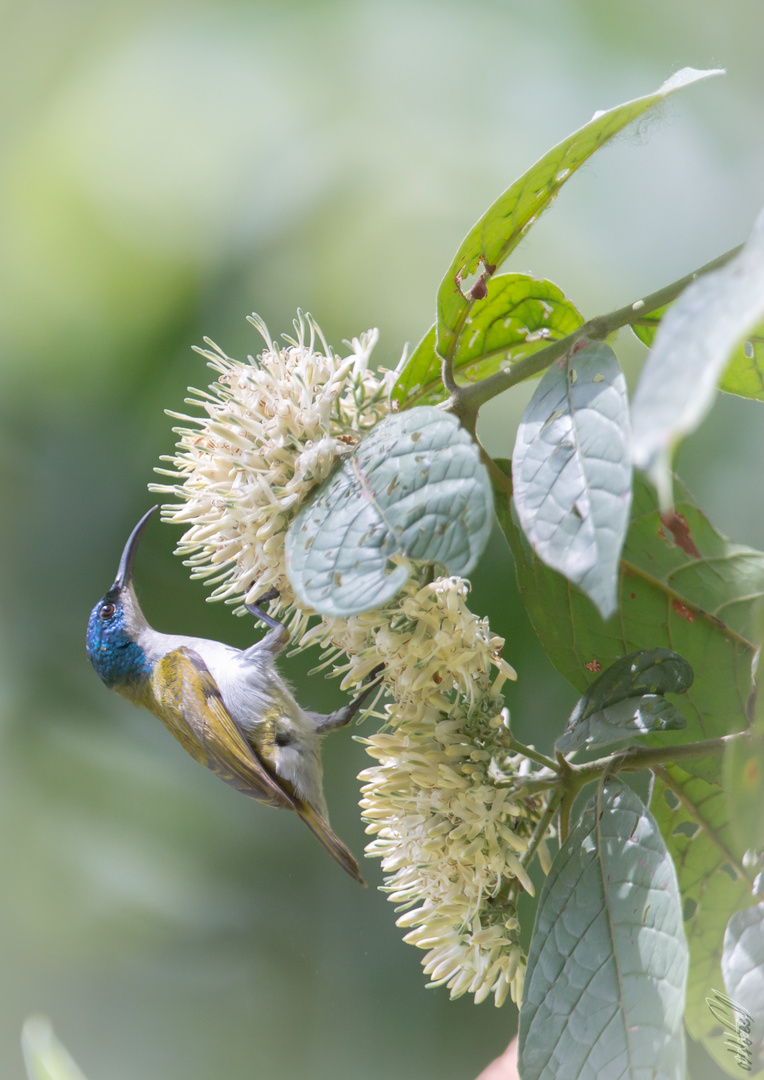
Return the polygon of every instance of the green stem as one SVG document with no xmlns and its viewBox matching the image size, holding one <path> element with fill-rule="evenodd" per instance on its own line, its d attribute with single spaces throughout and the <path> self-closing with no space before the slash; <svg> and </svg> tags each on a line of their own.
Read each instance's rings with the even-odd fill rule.
<svg viewBox="0 0 764 1080">
<path fill-rule="evenodd" d="M 553 770 L 557 770 L 558 766 L 556 761 L 551 758 L 544 755 L 532 748 L 525 745 L 510 735 L 508 744 L 508 748 L 514 752 L 518 752 L 541 765 L 549 768 Z"/>
<path fill-rule="evenodd" d="M 446 356 L 442 358 L 441 371 L 441 375 L 442 381 L 447 391 L 452 395 L 458 394 L 460 388 L 455 378 L 454 371 L 454 360 L 453 351 L 450 349 Z"/>
<path fill-rule="evenodd" d="M 513 493 L 513 485 L 511 476 L 500 469 L 492 457 L 485 449 L 479 439 L 477 433 L 473 430 L 471 433 L 480 453 L 481 460 L 488 470 L 493 486 L 499 491 L 504 493 L 509 500 Z"/>
<path fill-rule="evenodd" d="M 551 797 L 544 813 L 537 823 L 526 849 L 519 858 L 520 864 L 526 867 L 535 854 L 539 845 L 544 839 L 547 831 L 556 813 L 563 795 L 558 789 Z"/>
<path fill-rule="evenodd" d="M 509 790 L 509 796 L 513 799 L 519 798 L 523 799 L 558 788 L 559 782 L 555 774 L 543 779 L 534 779 L 532 774 L 531 777 L 512 781 L 506 781 L 500 780 L 496 781 L 497 786 L 506 786 Z"/>
<path fill-rule="evenodd" d="M 576 785 L 574 768 L 561 752 L 557 751 L 557 768 L 560 779 L 561 797 L 559 808 L 558 833 L 558 841 L 561 848 L 564 843 L 568 839 L 571 809 L 581 785 Z"/>
<path fill-rule="evenodd" d="M 656 768 L 666 764 L 672 764 L 684 759 L 703 757 L 720 754 L 734 741 L 749 737 L 748 730 L 737 733 L 703 741 L 675 746 L 655 747 L 630 747 L 582 765 L 574 765 L 558 754 L 557 768 L 561 793 L 559 812 L 559 836 L 561 845 L 568 836 L 571 808 L 579 792 L 587 784 L 601 780 L 605 775 L 622 771 L 637 771 L 647 768 Z"/>
<path fill-rule="evenodd" d="M 656 766 L 676 763 L 684 759 L 722 754 L 731 743 L 749 737 L 748 730 L 741 732 L 693 743 L 659 747 L 645 747 L 633 746 L 594 761 L 580 765 L 568 765 L 571 773 L 569 784 L 576 794 L 584 785 L 597 780 L 608 772 L 635 771 Z"/>
<path fill-rule="evenodd" d="M 518 361 L 505 371 L 501 371 L 478 382 L 465 385 L 456 385 L 454 378 L 451 358 L 443 363 L 444 382 L 451 395 L 449 407 L 467 430 L 474 432 L 479 409 L 487 401 L 529 377 L 539 374 L 556 361 L 567 355 L 575 343 L 582 339 L 601 340 L 622 327 L 640 322 L 649 313 L 673 301 L 699 276 L 710 272 L 726 264 L 742 250 L 741 244 L 685 277 L 631 304 L 604 315 L 592 318 L 572 333 L 530 356 Z"/>
<path fill-rule="evenodd" d="M 566 791 L 561 798 L 559 806 L 559 822 L 558 826 L 559 840 L 560 848 L 564 844 L 569 835 L 570 817 L 572 807 L 575 797 L 575 792 Z"/>
</svg>

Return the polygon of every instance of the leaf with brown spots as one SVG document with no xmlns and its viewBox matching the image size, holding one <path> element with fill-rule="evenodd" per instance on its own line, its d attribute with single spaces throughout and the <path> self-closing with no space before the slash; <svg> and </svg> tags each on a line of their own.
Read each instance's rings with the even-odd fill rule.
<svg viewBox="0 0 764 1080">
<path fill-rule="evenodd" d="M 700 554 L 693 540 L 689 526 L 686 519 L 674 509 L 661 514 L 661 520 L 663 524 L 671 533 L 676 544 L 687 554 L 695 558 L 701 558 Z"/>
<path fill-rule="evenodd" d="M 515 248 L 541 213 L 551 205 L 565 182 L 598 150 L 630 123 L 675 92 L 697 81 L 719 73 L 685 68 L 673 75 L 653 93 L 596 113 L 590 121 L 549 151 L 506 190 L 489 208 L 472 228 L 460 246 L 439 288 L 437 302 L 437 351 L 439 355 L 453 357 L 461 330 L 476 300 L 469 295 L 474 276 L 485 281 Z"/>
<path fill-rule="evenodd" d="M 555 284 L 547 280 L 534 278 L 527 274 L 516 273 L 497 276 L 483 282 L 483 296 L 476 295 L 474 286 L 471 298 L 477 302 L 463 325 L 454 351 L 453 368 L 459 382 L 467 383 L 488 377 L 575 331 L 583 322 L 583 317 Z M 441 378 L 442 360 L 435 348 L 435 329 L 434 325 L 414 350 L 400 374 L 393 390 L 393 399 L 408 409 L 414 404 L 433 404 L 449 396 Z"/>
<path fill-rule="evenodd" d="M 764 553 L 732 543 L 715 531 L 703 514 L 684 495 L 676 506 L 690 529 L 700 557 L 689 557 L 663 530 L 654 494 L 646 482 L 636 477 L 630 526 L 619 567 L 619 612 L 605 622 L 582 593 L 536 557 L 514 521 L 505 495 L 496 494 L 497 513 L 514 555 L 523 600 L 532 623 L 553 664 L 582 693 L 595 678 L 594 660 L 605 668 L 625 654 L 638 649 L 670 648 L 686 658 L 695 672 L 695 683 L 682 698 L 674 700 L 689 722 L 685 731 L 650 734 L 644 738 L 645 745 L 673 745 L 721 735 L 744 728 L 751 685 L 751 665 L 755 650 L 751 622 L 756 600 L 764 594 Z M 717 778 L 721 767 L 718 757 L 688 762 L 686 768 L 700 776 Z"/>
</svg>

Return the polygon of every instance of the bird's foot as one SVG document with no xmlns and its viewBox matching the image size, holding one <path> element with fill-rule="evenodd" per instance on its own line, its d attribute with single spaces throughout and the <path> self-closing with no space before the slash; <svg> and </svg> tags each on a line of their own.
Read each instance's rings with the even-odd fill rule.
<svg viewBox="0 0 764 1080">
<path fill-rule="evenodd" d="M 352 721 L 371 692 L 379 686 L 378 676 L 385 667 L 385 663 L 380 663 L 372 669 L 363 684 L 360 692 L 354 700 L 342 708 L 330 714 L 326 715 L 311 713 L 319 733 L 323 735 L 332 730 L 346 726 Z"/>
<path fill-rule="evenodd" d="M 282 623 L 266 613 L 262 608 L 261 605 L 279 597 L 279 591 L 274 587 L 272 587 L 253 602 L 244 605 L 249 612 L 272 629 L 286 630 Z"/>
<path fill-rule="evenodd" d="M 245 607 L 253 614 L 259 617 L 259 609 L 262 604 L 267 603 L 274 599 L 278 598 L 280 592 L 273 586 L 251 603 L 245 603 Z"/>
</svg>

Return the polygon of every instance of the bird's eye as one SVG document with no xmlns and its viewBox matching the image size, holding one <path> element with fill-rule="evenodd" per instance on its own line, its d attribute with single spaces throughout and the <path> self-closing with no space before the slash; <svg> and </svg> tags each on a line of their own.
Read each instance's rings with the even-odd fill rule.
<svg viewBox="0 0 764 1080">
<path fill-rule="evenodd" d="M 114 604 L 110 602 L 106 602 L 100 606 L 98 613 L 99 617 L 104 620 L 109 619 L 114 613 L 116 609 Z"/>
</svg>

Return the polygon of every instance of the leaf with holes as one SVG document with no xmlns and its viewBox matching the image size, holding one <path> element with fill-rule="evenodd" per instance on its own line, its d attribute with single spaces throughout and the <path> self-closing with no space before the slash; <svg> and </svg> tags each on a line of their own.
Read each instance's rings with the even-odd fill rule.
<svg viewBox="0 0 764 1080">
<path fill-rule="evenodd" d="M 554 861 L 540 898 L 528 961 L 519 1025 L 519 1063 L 523 1080 L 559 1080 L 559 1076 L 600 1078 L 649 1076 L 659 1080 L 684 1080 L 684 1042 L 682 1024 L 687 955 L 676 874 L 655 821 L 632 790 L 613 780 L 589 804 Z"/>
<path fill-rule="evenodd" d="M 454 372 L 468 382 L 487 377 L 531 355 L 552 341 L 565 337 L 583 324 L 583 318 L 558 287 L 549 281 L 518 273 L 494 276 L 486 284 L 486 296 L 476 303 L 460 331 L 453 358 Z M 442 361 L 435 348 L 435 329 L 434 325 L 410 356 L 396 383 L 391 397 L 407 408 L 414 404 L 431 404 L 449 397 L 441 378 Z"/>
<path fill-rule="evenodd" d="M 743 911 L 735 913 L 730 919 L 725 932 L 723 954 L 721 963 L 727 995 L 726 1001 L 716 1000 L 715 1005 L 715 1016 L 733 1037 L 727 1040 L 728 1050 L 739 1069 L 756 1073 L 764 1069 L 764 904 L 760 903 Z"/>
<path fill-rule="evenodd" d="M 720 1064 L 730 1070 L 731 1060 L 724 1047 L 724 1035 L 707 1006 L 706 999 L 712 988 L 723 986 L 721 966 L 725 928 L 733 913 L 752 903 L 751 884 L 743 875 L 737 859 L 725 792 L 720 784 L 708 782 L 673 764 L 658 772 L 650 805 L 675 865 L 685 908 L 685 928 L 690 951 L 690 961 L 685 1018 L 690 1034 L 703 1045 Z"/>
<path fill-rule="evenodd" d="M 600 672 L 625 654 L 638 649 L 669 648 L 683 656 L 694 670 L 695 680 L 684 696 L 674 702 L 688 720 L 684 732 L 652 733 L 644 738 L 645 745 L 669 745 L 718 736 L 744 728 L 751 685 L 751 665 L 755 653 L 753 619 L 757 599 L 764 594 L 764 554 L 729 541 L 716 532 L 702 513 L 682 494 L 676 510 L 686 526 L 687 538 L 679 545 L 663 525 L 652 488 L 645 480 L 635 475 L 631 522 L 619 564 L 619 616 L 604 621 L 586 596 L 537 558 L 515 521 L 506 495 L 496 491 L 496 512 L 514 556 L 519 587 L 533 627 L 554 665 L 581 694 Z M 718 756 L 686 763 L 687 769 L 699 775 L 718 778 L 721 768 Z M 701 557 L 687 554 L 693 544 Z M 496 462 L 506 472 L 509 463 Z"/>
<path fill-rule="evenodd" d="M 632 476 L 628 446 L 629 424 L 626 382 L 611 347 L 603 343 L 592 343 L 580 349 L 563 365 L 553 364 L 544 375 L 526 409 L 518 429 L 512 467 L 515 506 L 522 527 L 536 554 L 549 566 L 557 570 L 587 593 L 606 618 L 616 610 L 618 560 L 628 524 Z"/>
<path fill-rule="evenodd" d="M 746 339 L 732 351 L 731 357 L 718 385 L 719 390 L 730 394 L 764 402 L 764 323 L 760 323 L 754 330 L 746 335 Z M 637 337 L 649 348 L 652 344 L 662 318 L 672 305 L 666 305 L 648 313 L 637 323 L 631 327 Z"/>
<path fill-rule="evenodd" d="M 585 161 L 628 124 L 675 92 L 695 82 L 721 72 L 685 68 L 668 79 L 656 92 L 594 115 L 591 121 L 554 147 L 504 192 L 472 228 L 461 245 L 439 288 L 437 302 L 437 351 L 440 356 L 454 357 L 461 329 L 475 301 L 484 295 L 485 282 L 516 246 L 536 219 L 553 201 L 562 186 Z M 479 272 L 479 280 L 464 294 L 462 282 Z"/>
<path fill-rule="evenodd" d="M 764 323 L 760 323 L 751 333 L 747 334 L 745 341 L 732 351 L 732 357 L 719 383 L 719 389 L 727 393 L 764 402 Z"/>
<path fill-rule="evenodd" d="M 652 732 L 686 727 L 686 719 L 663 695 L 667 693 L 684 693 L 692 685 L 693 675 L 691 667 L 682 657 L 668 649 L 634 651 L 617 661 L 594 681 L 573 710 L 564 733 L 557 741 L 556 749 L 564 754 L 582 747 L 590 748 L 626 740 Z"/>
<path fill-rule="evenodd" d="M 431 407 L 421 407 L 388 417 L 378 424 L 317 490 L 315 495 L 296 516 L 286 536 L 287 574 L 300 601 L 325 615 L 348 616 L 379 606 L 394 596 L 410 575 L 405 558 L 441 563 L 449 574 L 466 575 L 473 568 L 487 541 L 493 519 L 490 480 L 475 443 L 453 415 Z"/>
<path fill-rule="evenodd" d="M 764 317 L 764 217 L 761 213 L 742 251 L 721 269 L 704 275 L 691 284 L 671 306 L 661 321 L 652 350 L 643 368 L 632 404 L 633 450 L 634 465 L 649 473 L 659 490 L 662 506 L 670 506 L 672 501 L 670 463 L 671 454 L 678 441 L 697 427 L 712 407 L 716 389 L 735 348 L 741 345 Z"/>
</svg>

